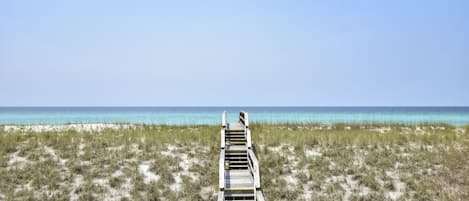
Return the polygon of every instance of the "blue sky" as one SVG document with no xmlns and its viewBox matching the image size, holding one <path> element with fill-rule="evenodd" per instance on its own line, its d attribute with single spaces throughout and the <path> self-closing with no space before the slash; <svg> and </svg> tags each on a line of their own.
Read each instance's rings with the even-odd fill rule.
<svg viewBox="0 0 469 201">
<path fill-rule="evenodd" d="M 469 106 L 469 1 L 400 0 L 396 1 L 160 1 L 40 1 L 4 0 L 0 2 L 0 105 L 5 106 L 458 106 Z"/>
</svg>

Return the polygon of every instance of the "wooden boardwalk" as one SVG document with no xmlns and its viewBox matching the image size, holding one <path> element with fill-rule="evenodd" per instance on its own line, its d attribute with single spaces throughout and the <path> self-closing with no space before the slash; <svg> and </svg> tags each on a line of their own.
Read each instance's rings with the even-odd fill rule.
<svg viewBox="0 0 469 201">
<path fill-rule="evenodd" d="M 265 200 L 261 189 L 260 181 L 259 164 L 256 156 L 252 149 L 251 137 L 251 133 L 249 129 L 248 114 L 245 112 L 240 112 L 239 118 L 238 122 L 228 123 L 226 121 L 226 112 L 223 112 L 222 117 L 221 144 L 219 167 L 219 184 L 218 201 L 233 200 L 256 200 L 263 201 Z"/>
</svg>

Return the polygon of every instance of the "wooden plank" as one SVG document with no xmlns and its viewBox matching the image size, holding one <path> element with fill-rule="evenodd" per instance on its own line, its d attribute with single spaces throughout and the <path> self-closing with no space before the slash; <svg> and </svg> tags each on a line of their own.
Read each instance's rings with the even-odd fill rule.
<svg viewBox="0 0 469 201">
<path fill-rule="evenodd" d="M 231 177 L 246 177 L 244 176 L 252 177 L 249 170 L 225 170 L 225 175 Z"/>
<path fill-rule="evenodd" d="M 242 191 L 255 190 L 255 188 L 249 187 L 245 188 L 225 188 L 225 191 Z"/>
<path fill-rule="evenodd" d="M 254 188 L 254 181 L 252 175 L 251 175 L 249 170 L 226 170 L 225 173 L 225 183 L 226 181 L 225 187 L 228 188 Z"/>
<path fill-rule="evenodd" d="M 249 149 L 251 149 L 252 145 L 251 138 L 251 133 L 249 128 L 247 128 L 246 133 L 246 138 L 247 142 L 246 144 Z"/>
<path fill-rule="evenodd" d="M 224 148 L 228 151 L 246 151 L 247 149 L 248 148 L 244 145 L 230 145 L 228 146 L 227 146 Z"/>
<path fill-rule="evenodd" d="M 244 117 L 245 127 L 248 128 L 249 127 L 249 123 L 248 114 L 247 112 L 244 112 Z"/>
<path fill-rule="evenodd" d="M 254 189 L 254 184 L 252 183 L 244 182 L 246 183 L 238 182 L 236 183 L 227 183 L 225 189 Z"/>
<path fill-rule="evenodd" d="M 224 149 L 225 147 L 225 129 L 222 129 L 221 132 L 221 148 Z"/>
<path fill-rule="evenodd" d="M 224 165 L 225 159 L 225 150 L 222 149 L 220 152 L 219 170 L 219 188 L 222 189 L 225 187 L 225 169 Z"/>
<path fill-rule="evenodd" d="M 237 122 L 235 123 L 228 123 L 227 126 L 227 130 L 230 131 L 244 131 L 244 126 L 241 124 Z"/>
<path fill-rule="evenodd" d="M 237 192 L 229 192 L 231 191 L 225 193 L 226 197 L 252 197 L 256 196 L 253 194 L 255 193 L 251 191 Z"/>
<path fill-rule="evenodd" d="M 218 197 L 217 201 L 224 201 L 225 200 L 224 197 L 224 191 L 219 191 L 218 193 Z"/>
<path fill-rule="evenodd" d="M 263 195 L 263 192 L 261 190 L 257 190 L 256 193 L 256 200 L 259 201 L 265 201 L 265 199 Z"/>
<path fill-rule="evenodd" d="M 260 188 L 260 181 L 259 164 L 257 158 L 254 153 L 250 148 L 248 151 L 248 158 L 252 161 L 251 168 L 254 178 L 255 186 L 256 188 Z"/>
<path fill-rule="evenodd" d="M 227 177 L 225 181 L 226 183 L 225 187 L 230 187 L 230 185 L 249 185 L 246 187 L 254 187 L 254 183 L 252 177 L 248 176 L 244 177 L 237 177 L 231 178 Z"/>
<path fill-rule="evenodd" d="M 225 128 L 227 126 L 226 117 L 227 112 L 225 110 L 222 114 L 222 127 Z"/>
</svg>

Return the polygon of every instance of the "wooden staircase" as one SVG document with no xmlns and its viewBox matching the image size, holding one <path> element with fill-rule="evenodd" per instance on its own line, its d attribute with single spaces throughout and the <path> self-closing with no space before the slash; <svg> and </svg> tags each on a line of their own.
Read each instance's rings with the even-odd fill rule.
<svg viewBox="0 0 469 201">
<path fill-rule="evenodd" d="M 248 121 L 248 114 L 244 112 L 240 112 L 239 121 L 234 123 L 226 123 L 226 112 L 224 112 L 222 116 L 221 145 L 219 177 L 219 188 L 218 199 L 219 201 L 232 200 L 254 200 L 265 201 L 260 186 L 260 181 L 259 166 L 257 158 L 251 148 L 251 139 Z"/>
</svg>

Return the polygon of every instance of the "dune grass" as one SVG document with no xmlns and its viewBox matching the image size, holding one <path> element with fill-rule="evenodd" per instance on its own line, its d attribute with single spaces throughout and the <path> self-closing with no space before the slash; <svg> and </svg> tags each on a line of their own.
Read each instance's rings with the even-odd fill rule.
<svg viewBox="0 0 469 201">
<path fill-rule="evenodd" d="M 261 181 L 265 196 L 269 200 L 469 200 L 469 127 L 457 127 L 441 124 L 408 125 L 346 124 L 323 125 L 315 124 L 252 124 L 251 129 L 256 151 L 261 165 Z M 107 129 L 97 132 L 78 132 L 73 130 L 40 132 L 23 131 L 7 132 L 0 128 L 0 200 L 216 200 L 216 188 L 218 184 L 219 126 L 154 126 L 138 125 L 127 129 Z"/>
</svg>

